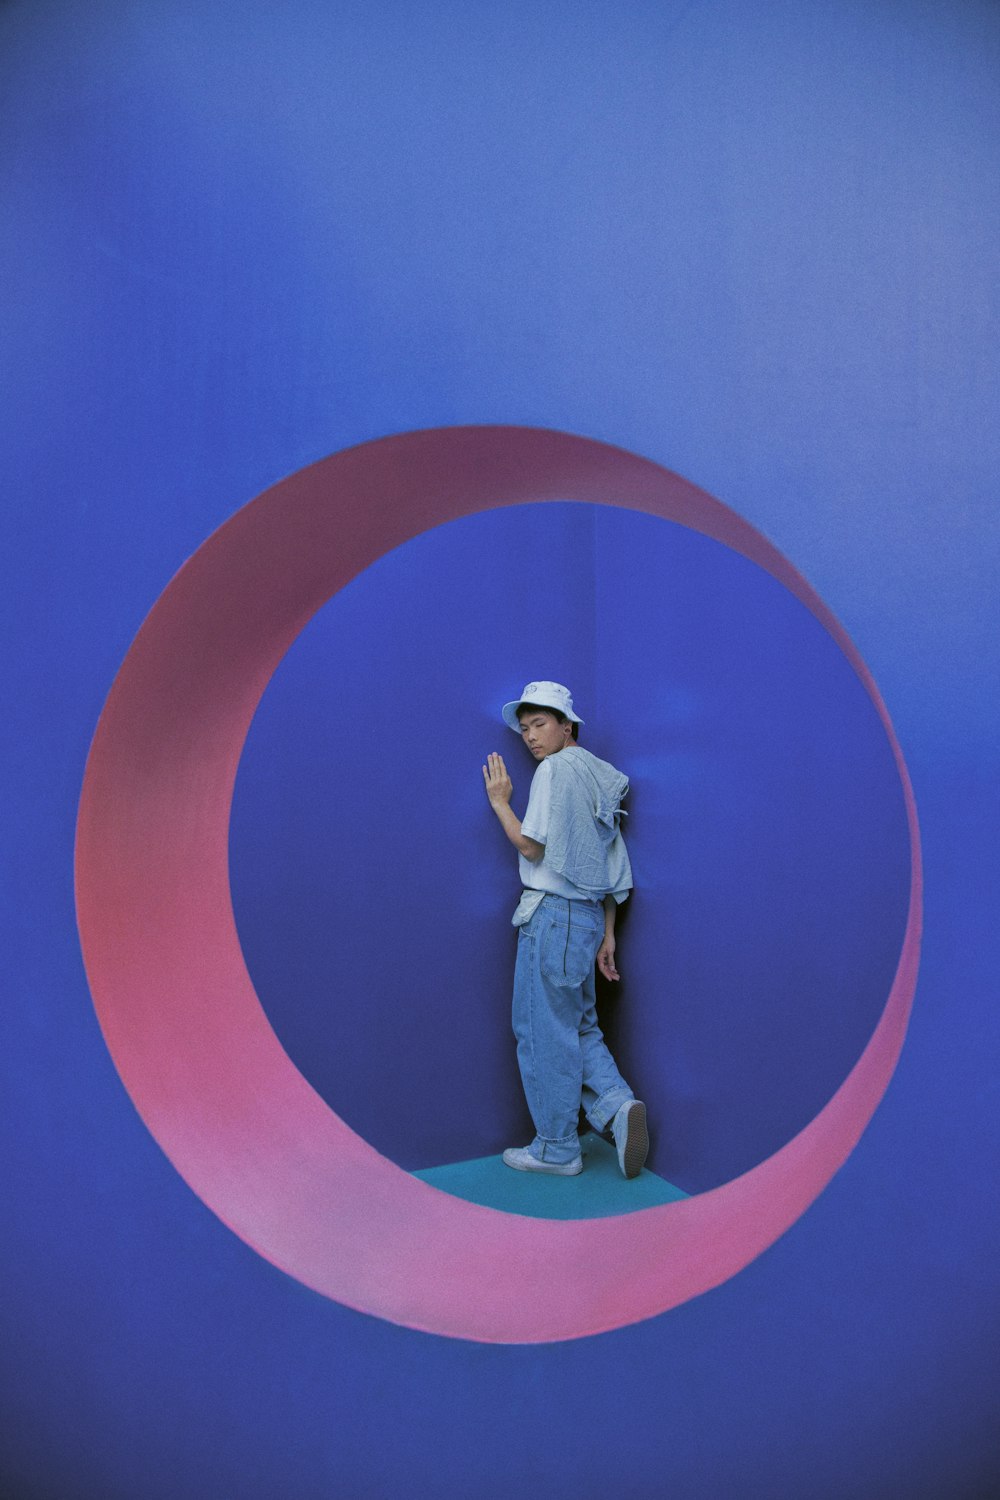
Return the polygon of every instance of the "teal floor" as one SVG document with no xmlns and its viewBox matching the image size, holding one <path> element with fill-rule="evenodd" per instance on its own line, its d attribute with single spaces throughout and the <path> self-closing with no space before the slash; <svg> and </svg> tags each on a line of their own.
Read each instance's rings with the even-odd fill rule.
<svg viewBox="0 0 1000 1500">
<path fill-rule="evenodd" d="M 577 1176 L 567 1177 L 525 1172 L 505 1167 L 500 1155 L 424 1169 L 412 1174 L 449 1194 L 486 1206 L 533 1217 L 570 1219 L 613 1216 L 684 1199 L 688 1194 L 646 1169 L 629 1181 L 620 1172 L 614 1146 L 591 1133 L 580 1138 L 585 1170 Z"/>
</svg>

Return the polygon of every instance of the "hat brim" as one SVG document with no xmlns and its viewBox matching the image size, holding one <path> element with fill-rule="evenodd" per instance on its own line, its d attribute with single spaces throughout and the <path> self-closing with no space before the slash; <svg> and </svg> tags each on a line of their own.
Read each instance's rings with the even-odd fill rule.
<svg viewBox="0 0 1000 1500">
<path fill-rule="evenodd" d="M 520 726 L 517 715 L 519 709 L 524 706 L 534 706 L 546 709 L 551 712 L 561 712 L 572 723 L 581 724 L 585 722 L 573 713 L 566 714 L 564 710 L 557 709 L 551 704 L 531 699 L 518 699 L 504 705 L 501 711 L 504 722 L 516 733 L 520 734 Z"/>
</svg>

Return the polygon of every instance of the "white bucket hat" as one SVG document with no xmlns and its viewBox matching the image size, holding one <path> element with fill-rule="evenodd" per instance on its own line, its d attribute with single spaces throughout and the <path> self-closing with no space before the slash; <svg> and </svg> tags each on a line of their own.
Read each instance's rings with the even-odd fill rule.
<svg viewBox="0 0 1000 1500">
<path fill-rule="evenodd" d="M 519 698 L 504 705 L 502 715 L 505 722 L 513 731 L 520 733 L 520 727 L 517 716 L 517 710 L 527 704 L 560 711 L 572 723 L 584 723 L 574 711 L 572 696 L 564 685 L 549 681 L 534 681 L 527 684 Z"/>
</svg>

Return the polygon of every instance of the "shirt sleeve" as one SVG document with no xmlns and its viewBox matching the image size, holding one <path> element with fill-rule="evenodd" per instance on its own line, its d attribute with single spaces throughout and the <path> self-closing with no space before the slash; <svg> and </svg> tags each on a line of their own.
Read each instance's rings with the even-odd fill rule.
<svg viewBox="0 0 1000 1500">
<path fill-rule="evenodd" d="M 547 840 L 551 801 L 551 769 L 546 758 L 538 767 L 534 774 L 530 789 L 528 803 L 521 829 L 523 835 L 543 845 Z"/>
</svg>

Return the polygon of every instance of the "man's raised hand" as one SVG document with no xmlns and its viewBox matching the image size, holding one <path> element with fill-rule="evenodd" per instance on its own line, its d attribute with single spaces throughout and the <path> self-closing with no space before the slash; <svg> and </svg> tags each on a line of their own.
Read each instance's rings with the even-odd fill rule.
<svg viewBox="0 0 1000 1500">
<path fill-rule="evenodd" d="M 487 764 L 482 767 L 487 795 L 492 806 L 496 807 L 509 804 L 513 790 L 512 783 L 501 755 L 494 752 L 489 755 Z"/>
</svg>

